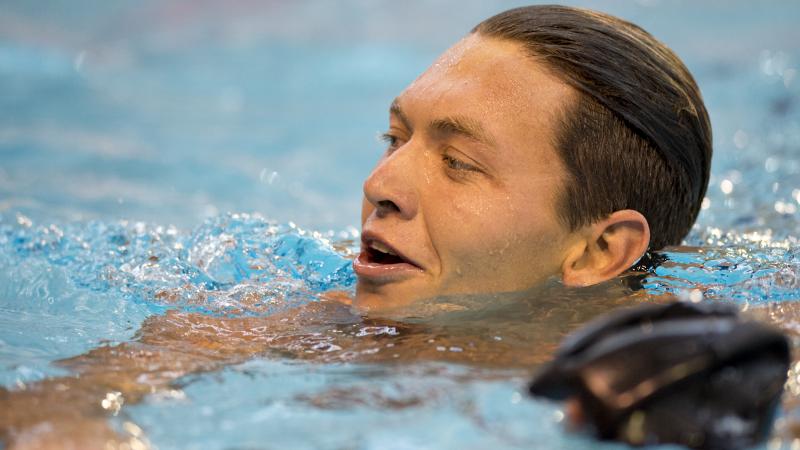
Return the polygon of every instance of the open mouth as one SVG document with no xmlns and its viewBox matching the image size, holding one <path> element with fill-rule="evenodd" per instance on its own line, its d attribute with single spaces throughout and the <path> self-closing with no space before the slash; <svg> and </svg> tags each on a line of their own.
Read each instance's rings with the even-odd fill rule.
<svg viewBox="0 0 800 450">
<path fill-rule="evenodd" d="M 386 265 L 392 264 L 409 263 L 409 262 L 398 255 L 389 247 L 377 241 L 370 241 L 365 248 L 365 255 L 368 262 Z"/>
<path fill-rule="evenodd" d="M 424 271 L 422 267 L 376 236 L 368 232 L 362 235 L 362 243 L 361 252 L 353 262 L 353 268 L 360 279 L 376 283 L 384 283 L 402 280 L 414 276 Z"/>
</svg>

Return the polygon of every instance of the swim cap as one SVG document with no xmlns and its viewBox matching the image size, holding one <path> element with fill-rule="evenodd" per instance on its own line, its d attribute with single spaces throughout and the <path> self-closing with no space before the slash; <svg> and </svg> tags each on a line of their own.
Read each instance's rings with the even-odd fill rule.
<svg viewBox="0 0 800 450">
<path fill-rule="evenodd" d="M 733 307 L 709 302 L 697 304 L 678 302 L 665 305 L 649 304 L 614 312 L 593 321 L 564 340 L 553 360 L 539 369 L 528 388 L 532 395 L 558 400 L 570 398 L 577 400 L 583 416 L 599 438 L 638 444 L 674 443 L 701 449 L 731 449 L 749 447 L 767 437 L 787 376 L 790 360 L 788 341 L 782 333 L 766 325 L 740 319 Z"/>
</svg>

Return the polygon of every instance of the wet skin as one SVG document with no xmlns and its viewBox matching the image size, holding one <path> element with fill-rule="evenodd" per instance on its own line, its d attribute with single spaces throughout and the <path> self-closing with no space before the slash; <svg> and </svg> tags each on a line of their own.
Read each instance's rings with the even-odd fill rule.
<svg viewBox="0 0 800 450">
<path fill-rule="evenodd" d="M 566 173 L 553 145 L 561 115 L 576 93 L 553 75 L 515 43 L 471 34 L 455 45 L 395 99 L 391 107 L 387 150 L 365 182 L 362 215 L 362 252 L 353 264 L 359 280 L 354 305 L 363 311 L 380 312 L 409 305 L 421 299 L 454 294 L 524 291 L 560 275 L 565 253 L 575 236 L 560 222 L 556 207 Z"/>
</svg>

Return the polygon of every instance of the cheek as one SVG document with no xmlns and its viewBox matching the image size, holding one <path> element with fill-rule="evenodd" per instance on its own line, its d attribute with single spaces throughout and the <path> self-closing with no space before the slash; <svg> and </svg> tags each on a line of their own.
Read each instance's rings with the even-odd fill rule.
<svg viewBox="0 0 800 450">
<path fill-rule="evenodd" d="M 510 245 L 510 240 L 514 232 L 506 227 L 508 212 L 501 205 L 504 199 L 489 199 L 477 194 L 465 194 L 463 195 L 443 195 L 439 204 L 426 210 L 432 212 L 433 217 L 429 216 L 428 220 L 431 237 L 440 255 L 445 270 L 453 274 L 473 274 L 476 268 L 484 266 L 484 261 L 501 252 Z"/>
<path fill-rule="evenodd" d="M 498 284 L 495 288 L 518 287 L 550 275 L 560 267 L 559 245 L 563 237 L 563 231 L 552 213 L 543 203 L 531 200 L 523 202 L 515 201 L 509 196 L 482 197 L 474 195 L 464 198 L 450 198 L 447 205 L 448 213 L 437 216 L 438 222 L 433 228 L 437 231 L 437 245 L 443 264 L 444 273 L 451 283 L 485 283 Z"/>
<path fill-rule="evenodd" d="M 489 189 L 482 189 L 478 186 L 455 184 L 447 179 L 444 173 L 441 178 L 447 180 L 432 187 L 435 194 L 435 199 L 439 204 L 437 205 L 443 219 L 453 226 L 471 228 L 477 226 L 483 226 L 492 222 L 491 218 L 498 210 L 507 209 L 509 196 L 493 194 Z"/>
</svg>

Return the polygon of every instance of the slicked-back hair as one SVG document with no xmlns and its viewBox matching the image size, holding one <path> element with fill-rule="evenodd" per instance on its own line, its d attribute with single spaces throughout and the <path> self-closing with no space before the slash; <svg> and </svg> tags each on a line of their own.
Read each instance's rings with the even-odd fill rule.
<svg viewBox="0 0 800 450">
<path fill-rule="evenodd" d="M 696 220 L 708 184 L 712 151 L 712 139 L 710 122 L 697 85 L 686 67 L 672 51 L 638 26 L 618 18 L 589 10 L 553 5 L 543 5 L 512 9 L 487 19 L 471 31 L 482 36 L 508 40 L 521 44 L 531 55 L 579 93 L 578 98 L 564 111 L 555 145 L 568 174 L 568 180 L 559 200 L 558 212 L 561 219 L 572 231 L 602 219 L 615 211 L 629 209 L 638 211 L 647 219 L 651 232 L 650 250 L 657 250 L 665 246 L 680 244 Z"/>
</svg>

